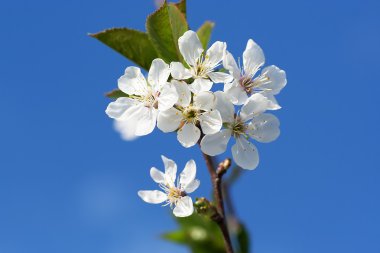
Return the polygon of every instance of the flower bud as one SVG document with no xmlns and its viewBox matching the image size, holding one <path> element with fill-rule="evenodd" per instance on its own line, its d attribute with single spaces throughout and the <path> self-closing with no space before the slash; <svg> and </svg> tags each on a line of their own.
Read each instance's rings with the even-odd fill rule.
<svg viewBox="0 0 380 253">
<path fill-rule="evenodd" d="M 226 172 L 231 165 L 231 160 L 232 159 L 228 158 L 226 159 L 220 163 L 218 167 L 217 168 L 216 173 L 220 176 L 226 173 Z"/>
</svg>

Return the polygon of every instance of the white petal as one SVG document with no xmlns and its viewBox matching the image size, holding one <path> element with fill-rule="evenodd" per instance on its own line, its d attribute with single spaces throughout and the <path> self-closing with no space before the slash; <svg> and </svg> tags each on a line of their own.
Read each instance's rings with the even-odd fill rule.
<svg viewBox="0 0 380 253">
<path fill-rule="evenodd" d="M 187 162 L 184 169 L 180 174 L 180 186 L 184 188 L 195 179 L 196 175 L 196 164 L 194 160 L 191 160 Z"/>
<path fill-rule="evenodd" d="M 262 70 L 262 76 L 265 76 L 269 78 L 269 82 L 267 82 L 260 87 L 261 88 L 268 91 L 266 91 L 266 92 L 273 95 L 277 95 L 281 90 L 283 88 L 284 88 L 287 82 L 286 75 L 285 71 L 280 69 L 273 65 L 267 67 Z"/>
<path fill-rule="evenodd" d="M 176 130 L 177 130 L 180 125 L 183 118 L 182 113 L 178 110 L 174 108 L 170 108 L 169 110 L 159 112 L 157 120 L 157 127 L 162 131 L 166 133 L 168 132 L 172 132 Z"/>
<path fill-rule="evenodd" d="M 272 110 L 276 110 L 281 109 L 281 106 L 279 105 L 277 100 L 274 95 L 271 94 L 266 92 L 260 92 L 260 94 L 264 95 L 270 102 L 271 111 Z"/>
<path fill-rule="evenodd" d="M 106 114 L 110 117 L 116 119 L 120 119 L 124 118 L 128 116 L 127 110 L 131 108 L 131 107 L 138 106 L 140 103 L 130 98 L 125 97 L 121 97 L 116 100 L 116 101 L 109 103 L 109 104 L 106 110 Z"/>
<path fill-rule="evenodd" d="M 185 32 L 178 40 L 179 49 L 184 59 L 189 65 L 194 66 L 196 62 L 202 53 L 203 52 L 203 48 L 196 33 L 194 31 L 188 30 L 190 31 Z"/>
<path fill-rule="evenodd" d="M 136 67 L 130 67 L 126 68 L 125 73 L 122 77 L 119 78 L 118 82 L 118 86 L 120 90 L 127 94 L 132 95 L 143 95 L 147 93 L 147 89 L 148 89 L 146 80 L 142 74 L 140 69 Z"/>
<path fill-rule="evenodd" d="M 223 64 L 224 68 L 228 70 L 233 77 L 238 80 L 239 78 L 240 80 L 241 73 L 239 68 L 233 56 L 230 52 L 226 51 L 226 54 L 223 60 Z"/>
<path fill-rule="evenodd" d="M 240 116 L 243 121 L 246 121 L 253 118 L 255 116 L 262 113 L 267 110 L 274 110 L 278 109 L 278 106 L 276 105 L 266 97 L 263 95 L 259 93 L 255 93 L 250 97 L 248 99 L 241 109 Z"/>
<path fill-rule="evenodd" d="M 164 193 L 160 191 L 156 190 L 151 191 L 149 190 L 141 190 L 143 191 L 138 191 L 138 196 L 143 200 L 148 203 L 154 204 L 158 204 L 163 202 L 167 200 L 167 195 Z"/>
<path fill-rule="evenodd" d="M 236 139 L 236 144 L 233 145 L 231 150 L 232 152 L 233 158 L 237 165 L 243 168 L 243 169 L 247 169 L 252 170 L 256 168 L 259 162 L 259 157 L 258 152 L 255 146 L 243 137 L 240 137 Z"/>
<path fill-rule="evenodd" d="M 230 98 L 233 104 L 237 105 L 241 105 L 245 103 L 248 98 L 248 96 L 246 92 L 242 86 L 240 85 L 238 81 L 234 81 L 233 83 L 229 83 L 224 85 L 224 92 L 229 95 Z"/>
<path fill-rule="evenodd" d="M 157 58 L 153 60 L 148 74 L 148 81 L 152 88 L 156 91 L 160 91 L 162 87 L 166 84 L 170 74 L 170 70 L 169 65 L 165 63 L 162 59 Z"/>
<path fill-rule="evenodd" d="M 265 143 L 273 141 L 278 138 L 279 134 L 280 136 L 280 131 L 279 127 L 280 123 L 278 119 L 278 118 L 271 114 L 267 114 L 265 113 L 256 117 L 249 123 L 248 127 L 249 131 L 248 133 L 251 137 L 260 142 L 264 142 Z"/>
<path fill-rule="evenodd" d="M 228 96 L 228 95 L 221 91 L 218 91 L 214 93 L 217 99 L 216 100 L 216 104 L 215 108 L 219 111 L 223 122 L 233 122 L 234 120 L 234 116 L 235 110 L 234 106 L 230 100 L 230 99 Z"/>
<path fill-rule="evenodd" d="M 231 136 L 231 130 L 227 129 L 224 129 L 214 134 L 206 135 L 202 138 L 201 145 L 201 149 L 203 153 L 213 156 L 218 155 L 224 152 L 225 152 L 226 149 Z"/>
<path fill-rule="evenodd" d="M 154 129 L 156 125 L 158 111 L 154 108 L 150 108 L 143 106 L 140 111 L 141 111 L 138 116 L 138 121 L 135 134 L 138 136 L 142 136 L 151 133 Z"/>
<path fill-rule="evenodd" d="M 222 124 L 222 119 L 219 112 L 220 111 L 214 110 L 213 111 L 205 112 L 199 117 L 200 125 L 203 133 L 206 134 L 212 134 L 216 133 L 221 130 Z"/>
<path fill-rule="evenodd" d="M 165 178 L 165 174 L 157 169 L 158 168 L 152 167 L 150 171 L 150 174 L 152 178 L 156 183 L 161 184 L 165 184 L 166 182 Z"/>
<path fill-rule="evenodd" d="M 178 96 L 176 88 L 170 83 L 166 83 L 162 88 L 159 97 L 157 98 L 158 104 L 158 110 L 163 111 L 167 110 L 173 107 L 174 104 L 177 103 L 178 99 Z"/>
<path fill-rule="evenodd" d="M 181 106 L 186 107 L 190 104 L 191 100 L 191 92 L 188 84 L 182 81 L 172 80 L 171 82 L 174 86 L 176 88 L 177 92 L 179 98 L 178 99 L 177 104 Z"/>
<path fill-rule="evenodd" d="M 186 217 L 191 215 L 194 211 L 193 203 L 191 198 L 188 196 L 184 196 L 186 197 L 182 197 L 177 203 L 176 206 L 173 210 L 173 214 L 177 217 Z"/>
<path fill-rule="evenodd" d="M 137 121 L 133 120 L 114 120 L 114 127 L 116 131 L 120 133 L 122 139 L 126 141 L 131 141 L 137 138 L 137 137 L 135 134 L 136 129 L 137 125 Z"/>
<path fill-rule="evenodd" d="M 200 137 L 200 131 L 198 127 L 191 123 L 186 123 L 182 128 L 177 131 L 177 138 L 180 143 L 185 147 L 187 147 L 187 148 L 195 145 L 198 141 Z"/>
<path fill-rule="evenodd" d="M 265 59 L 264 54 L 262 50 L 259 45 L 258 45 L 251 39 L 249 39 L 245 50 L 243 54 L 243 58 L 244 70 L 246 74 L 251 75 L 253 76 L 258 70 L 265 62 Z"/>
<path fill-rule="evenodd" d="M 194 192 L 200 185 L 200 181 L 197 179 L 194 180 L 188 184 L 186 186 L 184 189 L 185 192 L 189 194 L 190 193 Z"/>
<path fill-rule="evenodd" d="M 202 91 L 208 91 L 212 88 L 213 82 L 207 79 L 201 78 L 196 78 L 189 86 L 190 90 L 195 94 L 196 94 Z"/>
<path fill-rule="evenodd" d="M 233 80 L 233 76 L 227 73 L 219 72 L 212 72 L 208 74 L 208 77 L 215 83 L 227 83 L 232 81 Z"/>
<path fill-rule="evenodd" d="M 193 99 L 194 101 L 193 103 L 196 108 L 208 111 L 215 108 L 216 104 L 216 97 L 213 92 L 208 91 L 204 91 L 194 95 Z"/>
<path fill-rule="evenodd" d="M 226 48 L 227 46 L 225 42 L 215 41 L 207 51 L 206 54 L 206 59 L 209 67 L 213 68 L 217 66 L 223 59 L 225 55 Z"/>
<path fill-rule="evenodd" d="M 175 180 L 176 180 L 177 168 L 177 164 L 172 160 L 162 155 L 161 157 L 163 161 L 165 169 L 165 177 L 167 181 L 167 182 L 170 186 L 174 186 Z"/>
<path fill-rule="evenodd" d="M 183 66 L 183 64 L 179 62 L 173 62 L 170 64 L 171 74 L 174 79 L 183 80 L 187 79 L 191 77 L 192 77 L 191 71 Z"/>
</svg>

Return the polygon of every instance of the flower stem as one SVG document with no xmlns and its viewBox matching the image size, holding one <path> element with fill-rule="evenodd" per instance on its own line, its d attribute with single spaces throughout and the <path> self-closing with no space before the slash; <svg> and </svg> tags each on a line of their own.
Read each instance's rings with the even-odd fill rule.
<svg viewBox="0 0 380 253">
<path fill-rule="evenodd" d="M 213 188 L 214 196 L 219 217 L 214 220 L 218 225 L 223 235 L 225 245 L 227 253 L 234 253 L 233 249 L 231 239 L 229 234 L 225 216 L 224 202 L 222 190 L 222 177 L 225 172 L 219 168 L 221 166 L 220 164 L 216 170 L 212 157 L 202 152 L 204 158 L 206 163 L 207 168 L 210 174 Z"/>
</svg>

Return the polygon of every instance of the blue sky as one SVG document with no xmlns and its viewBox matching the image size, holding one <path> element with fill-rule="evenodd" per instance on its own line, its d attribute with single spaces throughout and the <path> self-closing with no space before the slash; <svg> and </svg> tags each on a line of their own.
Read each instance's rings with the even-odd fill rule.
<svg viewBox="0 0 380 253">
<path fill-rule="evenodd" d="M 184 149 L 178 144 L 174 133 L 166 135 L 157 130 L 153 134 L 132 142 L 123 142 L 112 128 L 112 122 L 104 113 L 108 101 L 102 94 L 116 87 L 116 80 L 131 63 L 86 34 L 112 27 L 128 27 L 144 29 L 145 17 L 155 9 L 153 1 L 73 1 L 37 1 L 16 0 L 1 2 L 0 13 L 1 38 L 0 43 L 0 112 L 2 117 L 0 131 L 0 253 L 56 253 L 187 252 L 184 248 L 161 241 L 158 234 L 176 227 L 167 209 L 145 204 L 137 196 L 136 191 L 155 187 L 149 176 L 150 166 L 162 167 L 159 156 L 163 154 L 176 160 L 181 168 L 191 157 L 196 160 L 202 185 L 196 196 L 208 195 L 210 184 L 198 148 Z M 261 162 L 257 170 L 246 173 L 232 190 L 239 215 L 251 230 L 255 253 L 380 252 L 378 240 L 380 225 L 379 181 L 380 173 L 379 158 L 380 88 L 378 76 L 380 65 L 380 2 L 373 0 L 351 1 L 248 1 L 212 1 L 190 0 L 188 6 L 189 25 L 195 29 L 205 20 L 215 21 L 216 25 L 212 40 L 227 41 L 229 50 L 236 56 L 241 54 L 248 39 L 253 38 L 264 50 L 268 64 L 275 64 L 286 70 L 289 84 L 278 97 L 283 109 L 275 113 L 281 120 L 281 136 L 276 142 L 259 146 Z"/>
</svg>

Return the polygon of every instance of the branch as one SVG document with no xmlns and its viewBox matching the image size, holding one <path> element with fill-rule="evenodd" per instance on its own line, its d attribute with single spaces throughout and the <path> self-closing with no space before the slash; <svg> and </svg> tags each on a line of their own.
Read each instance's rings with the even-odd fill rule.
<svg viewBox="0 0 380 253">
<path fill-rule="evenodd" d="M 214 196 L 216 204 L 217 210 L 217 215 L 212 218 L 218 225 L 222 232 L 226 248 L 227 253 L 234 253 L 233 249 L 231 239 L 229 234 L 225 215 L 224 202 L 222 190 L 222 177 L 225 173 L 230 165 L 231 161 L 227 158 L 224 162 L 220 163 L 216 170 L 214 164 L 212 157 L 202 152 L 204 158 L 206 163 L 207 168 L 210 174 L 213 187 Z"/>
</svg>

